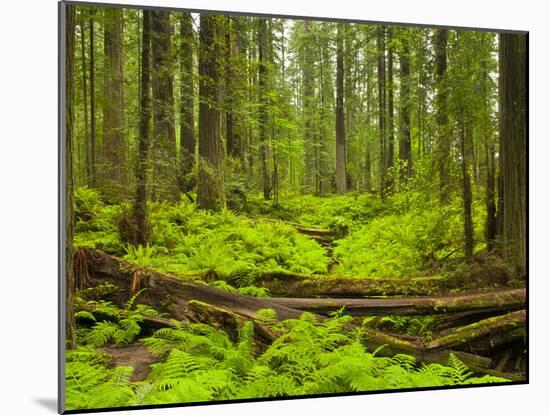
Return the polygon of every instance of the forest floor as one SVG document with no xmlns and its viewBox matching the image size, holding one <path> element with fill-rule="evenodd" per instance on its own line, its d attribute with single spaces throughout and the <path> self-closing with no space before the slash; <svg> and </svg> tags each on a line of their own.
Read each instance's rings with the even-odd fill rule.
<svg viewBox="0 0 550 415">
<path fill-rule="evenodd" d="M 79 347 L 68 353 L 67 380 L 68 405 L 73 408 L 249 398 L 525 380 L 525 285 L 499 257 L 487 251 L 483 242 L 482 202 L 474 204 L 477 243 L 475 257 L 469 262 L 462 257 L 462 228 L 459 200 L 437 210 L 419 194 L 408 192 L 383 201 L 371 194 L 322 197 L 287 194 L 278 206 L 254 196 L 234 209 L 215 213 L 201 211 L 189 202 L 149 204 L 150 245 L 136 248 L 124 242 L 128 228 L 129 204 L 106 204 L 97 192 L 84 188 L 76 190 L 75 262 L 79 292 L 76 304 Z M 106 398 L 96 401 L 107 386 L 115 391 Z"/>
</svg>

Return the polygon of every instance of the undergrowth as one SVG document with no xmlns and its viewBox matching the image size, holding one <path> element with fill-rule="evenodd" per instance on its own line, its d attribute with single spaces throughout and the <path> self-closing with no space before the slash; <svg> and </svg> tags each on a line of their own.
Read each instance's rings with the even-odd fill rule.
<svg viewBox="0 0 550 415">
<path fill-rule="evenodd" d="M 463 229 L 460 201 L 457 197 L 449 206 L 443 208 L 427 205 L 414 206 L 414 192 L 405 200 L 403 195 L 395 196 L 389 204 L 389 214 L 376 218 L 356 230 L 343 239 L 337 240 L 335 244 L 334 257 L 339 263 L 333 270 L 335 274 L 354 277 L 385 278 L 390 277 L 408 277 L 419 276 L 434 269 L 446 261 L 463 256 Z M 483 242 L 483 206 L 477 202 L 474 206 L 475 239 Z M 477 243 L 476 251 L 484 247 L 484 243 Z"/>
<path fill-rule="evenodd" d="M 183 200 L 175 204 L 148 202 L 151 244 L 147 246 L 135 248 L 121 241 L 117 226 L 118 218 L 130 210 L 129 204 L 107 205 L 103 203 L 98 192 L 85 188 L 75 190 L 75 209 L 76 213 L 75 246 L 95 247 L 141 265 L 176 274 L 194 272 L 210 275 L 226 280 L 230 278 L 238 280 L 244 276 L 249 279 L 240 285 L 252 285 L 254 276 L 261 272 L 285 270 L 307 274 L 321 274 L 326 272 L 329 260 L 324 249 L 316 242 L 297 232 L 292 225 L 252 221 L 225 210 L 219 213 L 214 213 L 197 209 L 196 205 Z"/>
<path fill-rule="evenodd" d="M 312 314 L 305 313 L 299 318 L 275 323 L 273 310 L 259 311 L 259 318 L 281 336 L 259 357 L 254 354 L 253 324 L 249 321 L 240 327 L 237 340 L 233 342 L 223 331 L 204 324 L 176 325 L 162 329 L 140 341 L 160 360 L 152 365 L 150 375 L 143 381 L 131 382 L 132 367 L 111 367 L 109 358 L 88 346 L 82 346 L 67 353 L 67 408 L 72 409 L 97 408 L 120 406 L 268 397 L 441 386 L 478 383 L 503 382 L 507 380 L 492 376 L 475 377 L 465 364 L 452 354 L 447 365 L 435 364 L 420 364 L 411 356 L 378 357 L 375 350 L 371 350 L 363 344 L 364 328 L 346 331 L 345 327 L 350 321 L 350 316 L 338 316 L 319 323 Z"/>
</svg>

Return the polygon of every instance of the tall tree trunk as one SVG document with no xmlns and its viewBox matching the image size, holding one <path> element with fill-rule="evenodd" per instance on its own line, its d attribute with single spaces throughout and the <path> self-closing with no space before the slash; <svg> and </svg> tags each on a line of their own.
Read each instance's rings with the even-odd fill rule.
<svg viewBox="0 0 550 415">
<path fill-rule="evenodd" d="M 271 181 L 269 176 L 267 160 L 268 156 L 268 107 L 269 103 L 268 92 L 268 44 L 267 19 L 260 19 L 258 32 L 259 60 L 258 72 L 259 86 L 259 119 L 260 151 L 262 170 L 262 181 L 263 195 L 265 200 L 271 199 Z"/>
<path fill-rule="evenodd" d="M 173 73 L 174 69 L 171 46 L 171 38 L 170 11 L 152 11 L 151 41 L 152 45 L 152 84 L 153 136 L 153 177 L 152 198 L 159 200 L 174 200 L 178 198 L 176 137 L 175 132 L 173 85 Z"/>
<path fill-rule="evenodd" d="M 224 180 L 222 164 L 223 154 L 221 138 L 220 95 L 220 84 L 221 70 L 219 57 L 221 56 L 220 35 L 220 16 L 201 14 L 200 21 L 199 78 L 199 93 L 200 97 L 199 114 L 199 153 L 197 203 L 201 208 L 213 210 L 220 210 L 225 207 Z"/>
<path fill-rule="evenodd" d="M 486 138 L 485 148 L 487 169 L 486 178 L 487 181 L 486 186 L 486 231 L 485 233 L 488 251 L 493 251 L 495 241 L 497 234 L 497 222 L 495 198 L 495 166 L 494 143 L 488 143 L 488 139 Z"/>
<path fill-rule="evenodd" d="M 105 20 L 104 27 L 104 88 L 103 111 L 103 141 L 102 145 L 103 163 L 102 171 L 104 192 L 112 199 L 119 199 L 125 193 L 127 182 L 126 147 L 126 141 L 124 123 L 124 102 L 123 47 L 123 13 L 122 9 L 108 8 L 103 11 Z"/>
<path fill-rule="evenodd" d="M 389 44 L 388 51 L 387 78 L 387 107 L 388 114 L 387 123 L 388 121 L 387 130 L 387 137 L 388 141 L 387 150 L 387 155 L 386 164 L 388 170 L 393 166 L 394 158 L 394 144 L 395 140 L 394 115 L 394 102 L 393 67 L 393 48 L 392 29 L 388 27 L 388 40 Z M 393 188 L 393 175 L 387 175 L 387 188 L 392 191 Z"/>
<path fill-rule="evenodd" d="M 96 157 L 97 153 L 96 146 L 96 116 L 95 109 L 96 111 L 95 98 L 95 51 L 94 42 L 95 44 L 94 24 L 93 17 L 90 17 L 89 22 L 90 45 L 89 50 L 90 58 L 89 62 L 90 82 L 90 175 L 90 186 L 96 187 L 97 183 L 97 168 Z"/>
<path fill-rule="evenodd" d="M 400 122 L 401 140 L 400 138 L 399 155 L 400 159 L 406 163 L 406 167 L 403 169 L 402 174 L 405 177 L 410 177 L 412 173 L 412 151 L 410 125 L 410 107 L 411 103 L 410 90 L 410 61 L 409 52 L 410 54 L 408 32 L 405 32 L 402 37 L 402 46 L 403 48 L 400 54 L 400 83 L 401 87 L 400 96 L 400 107 L 401 111 Z"/>
<path fill-rule="evenodd" d="M 319 148 L 320 152 L 318 168 L 319 173 L 319 194 L 325 193 L 329 186 L 328 182 L 329 162 L 328 155 L 329 153 L 327 135 L 327 123 L 323 121 L 330 117 L 329 112 L 330 101 L 328 101 L 332 95 L 333 86 L 331 84 L 330 70 L 327 70 L 327 66 L 329 66 L 331 61 L 330 54 L 331 51 L 328 39 L 323 39 L 319 46 L 320 51 L 319 54 L 320 58 L 319 71 L 319 110 L 318 114 L 319 120 Z"/>
<path fill-rule="evenodd" d="M 138 147 L 138 159 L 136 169 L 136 194 L 134 208 L 134 213 L 136 225 L 136 235 L 135 244 L 145 246 L 148 240 L 147 211 L 147 181 L 148 157 L 150 142 L 150 127 L 151 113 L 150 90 L 150 43 L 151 11 L 144 9 L 143 14 L 142 49 L 141 55 L 140 98 L 139 138 Z"/>
<path fill-rule="evenodd" d="M 85 17 L 82 15 L 80 22 L 81 57 L 82 73 L 82 87 L 84 110 L 84 136 L 85 150 L 86 184 L 90 185 L 91 170 L 90 144 L 88 110 L 88 94 L 87 87 L 86 64 L 85 32 Z"/>
<path fill-rule="evenodd" d="M 65 182 L 65 216 L 66 220 L 65 239 L 65 261 L 66 287 L 66 347 L 72 349 L 76 347 L 76 325 L 74 313 L 74 302 L 73 297 L 75 289 L 74 259 L 73 246 L 74 208 L 73 179 L 74 181 L 73 162 L 74 122 L 74 92 L 75 88 L 74 73 L 75 39 L 75 25 L 76 9 L 74 5 L 65 4 L 66 20 L 65 71 L 66 75 L 65 98 L 66 111 L 65 120 L 65 169 L 66 173 Z"/>
<path fill-rule="evenodd" d="M 495 196 L 495 145 L 492 138 L 490 114 L 492 110 L 488 92 L 488 86 L 492 80 L 489 77 L 487 66 L 487 61 L 482 61 L 482 74 L 483 80 L 482 89 L 484 110 L 483 125 L 483 134 L 485 154 L 486 174 L 486 198 L 485 202 L 486 208 L 486 217 L 485 236 L 488 250 L 491 251 L 494 249 L 495 240 L 497 235 L 497 222 Z"/>
<path fill-rule="evenodd" d="M 379 120 L 378 124 L 379 136 L 379 181 L 381 198 L 385 198 L 386 174 L 386 119 L 386 79 L 385 56 L 385 35 L 383 26 L 378 26 L 377 31 L 377 54 L 378 64 L 377 68 L 378 88 L 378 110 Z"/>
<path fill-rule="evenodd" d="M 527 54 L 527 35 L 502 33 L 499 36 L 499 101 L 500 117 L 499 122 L 500 144 L 499 158 L 502 181 L 502 209 L 500 213 L 502 222 L 502 252 L 505 259 L 516 266 L 522 275 L 526 270 L 526 218 L 527 182 L 526 155 L 527 138 L 526 101 L 527 87 L 526 82 Z"/>
<path fill-rule="evenodd" d="M 342 194 L 346 193 L 346 155 L 345 136 L 344 113 L 344 58 L 342 25 L 340 22 L 337 26 L 337 35 L 336 42 L 337 46 L 336 57 L 336 139 L 336 185 L 337 193 Z"/>
<path fill-rule="evenodd" d="M 192 16 L 188 13 L 181 13 L 180 18 L 180 47 L 179 51 L 180 69 L 180 160 L 179 189 L 184 193 L 190 192 L 194 186 L 194 180 L 190 177 L 193 171 L 195 160 L 195 139 L 194 116 L 194 90 L 193 67 L 193 45 L 194 39 L 192 23 Z"/>
<path fill-rule="evenodd" d="M 233 83 L 232 48 L 232 38 L 233 38 L 231 17 L 227 15 L 225 23 L 224 68 L 225 91 L 224 92 L 225 122 L 225 134 L 226 154 L 231 156 L 233 144 L 234 139 L 233 134 L 233 111 L 234 107 L 233 96 L 233 88 L 232 81 Z"/>
<path fill-rule="evenodd" d="M 304 25 L 303 66 L 302 64 L 303 76 L 303 104 L 302 102 L 304 125 L 304 159 L 305 163 L 304 182 L 305 187 L 311 190 L 315 190 L 317 182 L 317 176 L 315 150 L 316 152 L 313 127 L 314 109 L 313 110 L 314 92 L 313 65 L 312 46 L 310 36 L 309 21 L 305 20 Z"/>
<path fill-rule="evenodd" d="M 435 75 L 436 93 L 435 100 L 437 131 L 437 147 L 436 158 L 438 166 L 439 182 L 440 202 L 446 204 L 450 198 L 449 180 L 450 152 L 449 126 L 446 77 L 447 61 L 447 43 L 448 31 L 445 29 L 437 29 L 435 33 Z"/>
<path fill-rule="evenodd" d="M 245 104 L 244 99 L 246 95 L 246 79 L 245 74 L 247 65 L 245 36 L 246 38 L 245 21 L 242 17 L 235 17 L 232 22 L 232 35 L 230 41 L 232 68 L 231 66 L 232 94 L 231 101 L 233 106 L 232 117 L 232 131 L 231 144 L 228 143 L 227 151 L 230 156 L 239 161 L 241 173 L 246 169 L 245 151 L 245 122 L 242 109 Z"/>
<path fill-rule="evenodd" d="M 473 257 L 473 249 L 474 245 L 473 232 L 472 207 L 472 201 L 471 180 L 469 170 L 467 144 L 471 146 L 471 126 L 466 126 L 463 118 L 461 121 L 460 139 L 461 161 L 462 182 L 463 192 L 463 216 L 464 230 L 465 256 L 467 260 L 471 260 Z"/>
</svg>

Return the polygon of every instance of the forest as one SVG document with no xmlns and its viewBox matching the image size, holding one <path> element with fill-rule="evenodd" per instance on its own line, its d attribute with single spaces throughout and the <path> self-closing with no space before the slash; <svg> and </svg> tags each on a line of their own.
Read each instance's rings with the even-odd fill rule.
<svg viewBox="0 0 550 415">
<path fill-rule="evenodd" d="M 521 383 L 527 380 L 526 314 L 527 246 L 527 35 L 523 33 L 206 13 L 75 4 L 63 3 L 64 154 L 66 314 L 65 397 L 67 410 L 346 393 L 496 383 Z"/>
</svg>

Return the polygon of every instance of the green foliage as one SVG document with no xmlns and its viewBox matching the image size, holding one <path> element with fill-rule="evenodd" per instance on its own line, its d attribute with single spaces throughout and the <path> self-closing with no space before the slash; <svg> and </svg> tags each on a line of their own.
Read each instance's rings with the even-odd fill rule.
<svg viewBox="0 0 550 415">
<path fill-rule="evenodd" d="M 389 210 L 399 212 L 374 219 L 344 239 L 337 241 L 333 256 L 340 264 L 333 270 L 338 274 L 352 276 L 373 278 L 415 276 L 445 260 L 462 255 L 463 239 L 463 229 L 460 202 L 457 198 L 451 205 L 443 207 L 420 200 L 423 197 L 415 192 L 407 192 L 394 197 L 390 202 Z M 481 223 L 478 216 L 483 215 L 481 206 L 477 205 L 475 223 Z M 476 233 L 478 240 L 482 240 L 482 229 L 478 226 Z"/>
<path fill-rule="evenodd" d="M 382 329 L 386 329 L 391 332 L 395 332 L 402 333 L 414 336 L 421 336 L 430 340 L 432 336 L 431 326 L 434 321 L 434 316 L 385 316 L 376 321 L 376 327 Z"/>
<path fill-rule="evenodd" d="M 374 195 L 364 193 L 360 194 L 334 195 L 323 197 L 290 193 L 286 193 L 280 196 L 280 205 L 276 207 L 264 200 L 259 196 L 249 196 L 249 215 L 294 222 L 307 226 L 334 229 L 338 235 L 344 235 L 349 228 L 353 229 L 384 213 L 385 208 L 381 200 Z"/>
<path fill-rule="evenodd" d="M 74 242 L 75 246 L 90 247 L 94 247 L 105 251 L 112 254 L 122 254 L 123 250 L 118 233 L 117 224 L 117 220 L 122 208 L 118 205 L 107 205 L 102 202 L 100 193 L 96 190 L 83 187 L 81 188 L 76 188 L 74 192 L 75 204 L 75 215 Z"/>
<path fill-rule="evenodd" d="M 130 368 L 117 367 L 108 369 L 109 360 L 89 348 L 80 348 L 68 354 L 67 386 L 68 405 L 71 409 L 102 406 L 101 394 L 107 393 L 105 402 L 116 406 L 264 397 L 409 388 L 474 383 L 505 382 L 505 379 L 490 376 L 474 377 L 468 367 L 455 356 L 451 355 L 447 366 L 439 364 L 419 364 L 413 356 L 397 355 L 392 358 L 380 357 L 366 350 L 362 342 L 363 329 L 345 330 L 352 317 L 347 316 L 332 318 L 320 323 L 312 314 L 304 313 L 300 318 L 275 323 L 273 310 L 260 310 L 258 314 L 259 320 L 268 324 L 282 335 L 262 354 L 254 357 L 253 324 L 249 321 L 239 328 L 237 341 L 233 342 L 224 332 L 204 324 L 182 325 L 174 322 L 174 327 L 157 330 L 153 336 L 142 340 L 143 344 L 162 361 L 153 364 L 151 374 L 142 382 L 129 382 Z"/>
<path fill-rule="evenodd" d="M 69 350 L 66 354 L 66 406 L 71 409 L 102 408 L 130 405 L 135 394 L 130 379 L 133 369 L 132 367 L 118 366 L 112 369 L 108 368 L 109 360 L 103 355 L 88 347 L 81 347 L 75 350 Z"/>
<path fill-rule="evenodd" d="M 96 323 L 90 328 L 79 328 L 78 335 L 82 344 L 98 347 L 111 343 L 118 345 L 125 345 L 133 342 L 140 334 L 144 315 L 161 315 L 157 311 L 148 306 L 140 304 L 135 304 L 138 297 L 144 290 L 137 293 L 128 301 L 124 310 L 119 309 L 109 302 L 103 301 L 87 301 L 86 306 L 94 311 L 80 311 L 75 314 L 76 318 L 85 319 Z M 97 321 L 96 317 L 94 313 L 108 316 L 110 320 Z"/>
<path fill-rule="evenodd" d="M 161 271 L 175 273 L 199 272 L 206 274 L 212 274 L 224 279 L 234 278 L 240 286 L 245 287 L 253 285 L 255 275 L 259 272 L 285 270 L 309 274 L 324 273 L 327 269 L 328 260 L 325 250 L 313 240 L 299 233 L 290 225 L 273 223 L 255 222 L 239 217 L 227 210 L 217 213 L 195 209 L 197 205 L 184 201 L 174 204 L 150 202 L 148 206 L 149 212 L 148 218 L 151 230 L 151 243 L 145 247 L 121 244 L 117 228 L 117 219 L 123 209 L 120 205 L 102 205 L 97 192 L 84 189 L 79 197 L 79 205 L 93 206 L 88 221 L 80 221 L 75 230 L 75 245 L 96 247 L 118 255 L 125 254 L 124 258 L 141 266 L 155 268 Z M 256 291 L 257 296 L 267 294 Z"/>
</svg>

